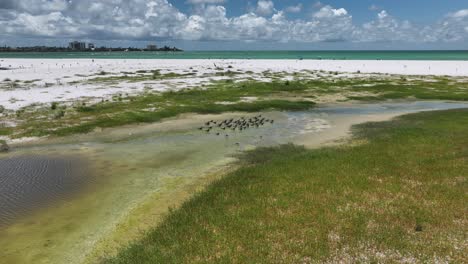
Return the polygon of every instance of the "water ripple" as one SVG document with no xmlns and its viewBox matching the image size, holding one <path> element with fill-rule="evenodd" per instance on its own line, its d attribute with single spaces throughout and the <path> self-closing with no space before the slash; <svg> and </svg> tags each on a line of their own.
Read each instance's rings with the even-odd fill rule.
<svg viewBox="0 0 468 264">
<path fill-rule="evenodd" d="M 29 155 L 14 157 L 0 158 L 0 226 L 11 224 L 15 219 L 32 211 L 47 205 L 52 202 L 63 200 L 75 193 L 91 179 L 89 170 L 85 162 L 77 158 L 51 157 Z"/>
</svg>

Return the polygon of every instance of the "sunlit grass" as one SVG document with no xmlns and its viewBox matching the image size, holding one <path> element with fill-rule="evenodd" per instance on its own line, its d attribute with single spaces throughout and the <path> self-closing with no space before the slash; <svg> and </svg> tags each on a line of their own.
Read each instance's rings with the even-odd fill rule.
<svg viewBox="0 0 468 264">
<path fill-rule="evenodd" d="M 261 148 L 248 153 L 239 161 L 245 166 L 216 182 L 168 215 L 161 225 L 147 234 L 144 239 L 133 244 L 106 263 L 305 263 L 414 262 L 464 262 L 466 249 L 466 193 L 468 169 L 468 110 L 452 110 L 408 115 L 393 121 L 360 125 L 354 128 L 356 144 L 312 150 L 290 145 L 273 148 Z"/>
</svg>

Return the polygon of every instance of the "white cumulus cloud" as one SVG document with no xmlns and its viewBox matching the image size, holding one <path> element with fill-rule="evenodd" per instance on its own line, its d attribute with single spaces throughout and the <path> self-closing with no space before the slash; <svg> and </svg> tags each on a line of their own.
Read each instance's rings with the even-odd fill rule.
<svg viewBox="0 0 468 264">
<path fill-rule="evenodd" d="M 0 35 L 16 38 L 60 38 L 64 39 L 81 38 L 111 40 L 191 40 L 222 41 L 239 40 L 243 41 L 316 42 L 445 42 L 468 42 L 468 8 L 450 13 L 429 25 L 419 25 L 395 18 L 385 10 L 378 12 L 373 20 L 363 24 L 355 24 L 352 16 L 346 9 L 318 3 L 311 16 L 303 19 L 288 19 L 285 14 L 303 11 L 303 6 L 299 4 L 287 7 L 282 11 L 275 10 L 274 1 L 264 0 L 257 1 L 252 10 L 243 14 L 228 17 L 226 8 L 222 4 L 228 1 L 220 0 L 187 0 L 187 3 L 197 5 L 189 13 L 180 11 L 167 0 L 103 0 L 99 1 L 91 0 L 0 0 Z"/>
<path fill-rule="evenodd" d="M 447 15 L 441 20 L 437 22 L 434 26 L 425 28 L 425 32 L 426 40 L 435 42 L 436 41 L 442 40 L 450 42 L 464 41 L 464 42 L 468 41 L 468 36 L 467 32 L 468 24 L 468 9 L 464 9 Z"/>
<path fill-rule="evenodd" d="M 300 3 L 299 4 L 291 6 L 286 7 L 285 11 L 289 13 L 298 13 L 302 11 L 303 5 L 304 4 Z"/>
<path fill-rule="evenodd" d="M 454 18 L 463 18 L 468 16 L 468 9 L 463 9 L 465 10 L 460 10 L 450 15 L 451 16 Z"/>
<path fill-rule="evenodd" d="M 226 0 L 188 0 L 187 3 L 194 4 L 222 4 L 226 2 Z"/>
<path fill-rule="evenodd" d="M 328 5 L 323 7 L 320 10 L 313 14 L 313 17 L 318 18 L 329 18 L 336 17 L 345 16 L 348 14 L 347 10 L 343 8 L 335 9 L 332 7 Z"/>
<path fill-rule="evenodd" d="M 257 3 L 256 13 L 263 16 L 267 16 L 272 14 L 275 11 L 273 2 L 268 0 L 259 0 Z"/>
<path fill-rule="evenodd" d="M 413 42 L 417 41 L 420 37 L 416 27 L 408 21 L 400 21 L 389 15 L 387 11 L 383 10 L 377 14 L 377 19 L 371 22 L 364 24 L 362 27 L 355 31 L 354 36 L 356 40 L 372 42 L 387 41 L 408 41 Z"/>
</svg>

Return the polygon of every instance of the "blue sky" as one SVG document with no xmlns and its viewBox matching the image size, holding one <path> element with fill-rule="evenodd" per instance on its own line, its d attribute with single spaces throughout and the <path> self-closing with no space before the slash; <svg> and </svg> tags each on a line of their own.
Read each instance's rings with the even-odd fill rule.
<svg viewBox="0 0 468 264">
<path fill-rule="evenodd" d="M 98 45 L 117 46 L 142 46 L 151 43 L 174 45 L 187 49 L 468 49 L 468 0 L 328 0 L 316 1 L 294 0 L 97 0 L 0 0 L 0 45 L 22 46 L 27 45 L 65 45 L 68 41 L 76 39 L 90 41 Z"/>
<path fill-rule="evenodd" d="M 316 7 L 317 2 L 328 5 L 345 8 L 353 17 L 357 23 L 363 23 L 374 19 L 376 14 L 376 10 L 370 10 L 372 6 L 386 10 L 398 18 L 411 20 L 418 23 L 429 23 L 434 22 L 434 18 L 440 18 L 450 12 L 468 8 L 468 0 L 327 0 L 320 1 L 298 0 L 275 0 L 274 3 L 276 8 L 280 10 L 284 9 L 289 6 L 295 6 L 302 3 L 303 9 L 301 13 L 293 16 L 300 18 L 306 18 Z M 228 0 L 224 5 L 228 12 L 228 16 L 238 16 L 246 12 L 249 5 L 255 5 L 256 1 L 248 0 Z M 188 13 L 191 9 L 192 5 L 188 4 L 186 0 L 175 0 L 170 2 L 182 10 Z"/>
</svg>

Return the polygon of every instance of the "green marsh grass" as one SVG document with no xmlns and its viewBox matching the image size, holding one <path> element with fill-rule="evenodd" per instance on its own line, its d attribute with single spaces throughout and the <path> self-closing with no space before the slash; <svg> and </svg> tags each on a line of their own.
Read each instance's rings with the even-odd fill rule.
<svg viewBox="0 0 468 264">
<path fill-rule="evenodd" d="M 12 134 L 13 132 L 13 128 L 9 127 L 1 127 L 0 125 L 0 136 L 7 136 Z"/>
<path fill-rule="evenodd" d="M 148 233 L 144 239 L 136 242 L 104 263 L 346 263 L 395 263 L 406 261 L 426 263 L 431 262 L 444 262 L 461 263 L 466 261 L 466 235 L 468 156 L 468 110 L 451 110 L 407 115 L 392 121 L 365 124 L 354 127 L 354 137 L 351 143 L 343 146 L 309 150 L 293 145 L 259 149 L 248 152 L 241 159 L 242 168 L 218 180 L 177 209 L 171 211 L 160 225 Z"/>
<path fill-rule="evenodd" d="M 156 122 L 166 118 L 173 117 L 185 113 L 214 114 L 236 111 L 249 112 L 256 112 L 266 110 L 304 110 L 312 108 L 316 105 L 310 100 L 286 100 L 267 98 L 276 94 L 280 95 L 284 93 L 297 93 L 303 91 L 308 87 L 301 84 L 284 85 L 284 83 L 267 84 L 267 83 L 246 82 L 238 84 L 232 84 L 218 83 L 206 89 L 187 89 L 175 92 L 171 91 L 162 93 L 147 93 L 137 96 L 120 97 L 112 102 L 102 102 L 91 105 L 79 105 L 75 108 L 75 112 L 68 112 L 67 117 L 59 120 L 29 120 L 28 127 L 18 136 L 38 136 L 53 135 L 62 136 L 79 133 L 87 133 L 98 127 L 103 128 L 114 127 L 129 124 Z M 259 97 L 259 100 L 252 102 L 243 102 L 242 97 Z M 39 116 L 42 111 L 35 110 L 34 114 Z M 154 107 L 158 108 L 152 111 L 146 110 Z M 230 104 L 220 104 L 220 102 L 230 102 Z"/>
<path fill-rule="evenodd" d="M 107 99 L 101 98 L 98 103 L 75 104 L 75 108 L 64 111 L 59 118 L 46 118 L 52 116 L 57 116 L 53 109 L 24 108 L 17 111 L 20 125 L 14 129 L 13 137 L 58 135 L 62 136 L 78 133 L 86 133 L 92 131 L 96 128 L 105 128 L 137 123 L 152 122 L 186 113 L 214 114 L 231 111 L 239 111 L 252 112 L 266 110 L 304 110 L 314 107 L 312 100 L 316 101 L 324 97 L 332 98 L 336 95 L 337 100 L 382 101 L 390 99 L 449 100 L 468 101 L 468 83 L 462 79 L 439 77 L 435 78 L 423 77 L 410 80 L 395 77 L 375 78 L 344 78 L 298 79 L 285 81 L 278 77 L 282 73 L 265 72 L 279 80 L 269 82 L 251 81 L 241 81 L 233 79 L 214 81 L 210 84 L 197 88 L 159 93 L 152 93 L 150 88 L 137 95 L 120 95 Z M 159 70 L 153 70 L 146 74 L 135 74 L 123 76 L 102 76 L 90 81 L 115 82 L 120 82 L 124 81 L 135 82 L 161 78 L 175 78 L 183 75 L 173 73 L 161 74 Z"/>
<path fill-rule="evenodd" d="M 144 73 L 140 72 L 132 73 L 124 73 L 124 75 L 117 75 L 109 76 L 109 73 L 101 72 L 98 75 L 101 77 L 96 77 L 88 80 L 87 83 L 113 83 L 128 82 L 133 83 L 147 81 L 155 80 L 172 79 L 186 77 L 194 76 L 196 73 L 192 73 L 180 74 L 171 72 L 162 74 L 159 70 L 150 71 L 151 74 Z"/>
</svg>

